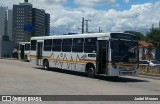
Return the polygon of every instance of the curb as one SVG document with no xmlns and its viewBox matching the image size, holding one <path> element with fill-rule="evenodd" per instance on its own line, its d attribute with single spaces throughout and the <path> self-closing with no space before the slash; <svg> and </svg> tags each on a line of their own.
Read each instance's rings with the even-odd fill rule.
<svg viewBox="0 0 160 104">
<path fill-rule="evenodd" d="M 136 76 L 139 77 L 154 79 L 159 80 L 160 80 L 160 76 L 156 75 L 158 76 L 151 75 L 147 75 L 143 74 L 141 75 Z"/>
<path fill-rule="evenodd" d="M 7 58 L 1 57 L 0 59 L 4 59 L 11 60 L 20 60 L 17 58 Z"/>
</svg>

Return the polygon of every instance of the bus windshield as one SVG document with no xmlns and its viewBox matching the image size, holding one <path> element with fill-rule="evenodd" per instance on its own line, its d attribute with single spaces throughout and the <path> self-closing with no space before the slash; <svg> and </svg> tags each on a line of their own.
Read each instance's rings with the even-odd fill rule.
<svg viewBox="0 0 160 104">
<path fill-rule="evenodd" d="M 135 41 L 122 40 L 119 39 L 115 40 L 117 39 L 111 41 L 111 57 L 113 62 L 137 62 L 138 60 L 138 49 L 137 42 Z"/>
</svg>

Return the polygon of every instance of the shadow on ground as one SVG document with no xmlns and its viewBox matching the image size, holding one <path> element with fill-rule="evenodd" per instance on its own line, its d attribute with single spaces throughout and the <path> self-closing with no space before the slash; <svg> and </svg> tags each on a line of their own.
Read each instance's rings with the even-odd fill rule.
<svg viewBox="0 0 160 104">
<path fill-rule="evenodd" d="M 134 83 L 139 82 L 150 82 L 146 80 L 137 79 L 133 78 L 121 77 L 117 77 L 103 76 L 96 76 L 92 79 L 104 80 L 102 81 L 116 82 L 125 83 L 132 82 L 136 82 Z M 33 68 L 46 71 L 56 72 L 66 74 L 68 74 L 81 77 L 86 77 L 88 76 L 84 73 L 77 72 L 73 71 L 60 69 L 56 68 L 53 68 L 49 70 L 44 70 L 43 68 L 35 67 Z"/>
</svg>

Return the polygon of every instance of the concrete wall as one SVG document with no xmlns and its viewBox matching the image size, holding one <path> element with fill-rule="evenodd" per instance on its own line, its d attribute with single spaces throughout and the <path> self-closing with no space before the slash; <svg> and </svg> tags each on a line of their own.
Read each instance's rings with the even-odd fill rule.
<svg viewBox="0 0 160 104">
<path fill-rule="evenodd" d="M 10 57 L 12 55 L 13 49 L 13 42 L 9 41 L 0 41 L 0 57 Z"/>
</svg>

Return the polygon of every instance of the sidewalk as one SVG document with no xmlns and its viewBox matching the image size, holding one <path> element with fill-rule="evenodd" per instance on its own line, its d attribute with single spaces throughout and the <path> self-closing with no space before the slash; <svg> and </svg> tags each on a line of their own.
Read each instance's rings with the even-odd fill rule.
<svg viewBox="0 0 160 104">
<path fill-rule="evenodd" d="M 160 80 L 160 75 L 147 74 L 139 74 L 137 77 L 149 78 L 154 79 Z"/>
</svg>

